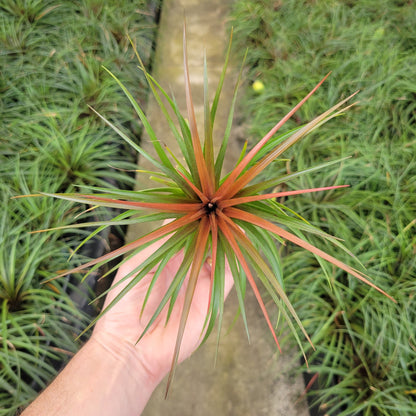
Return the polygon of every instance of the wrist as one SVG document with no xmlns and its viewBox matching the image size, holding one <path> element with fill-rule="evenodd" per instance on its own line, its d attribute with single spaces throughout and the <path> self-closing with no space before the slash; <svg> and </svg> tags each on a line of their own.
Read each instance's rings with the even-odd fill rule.
<svg viewBox="0 0 416 416">
<path fill-rule="evenodd" d="M 84 347 L 90 356 L 94 356 L 101 363 L 105 360 L 105 366 L 108 370 L 107 376 L 108 388 L 116 393 L 125 396 L 124 399 L 132 408 L 142 403 L 146 404 L 154 390 L 163 377 L 153 373 L 144 360 L 140 353 L 133 344 L 127 341 L 118 339 L 110 334 L 101 334 L 94 334 Z M 120 392 L 114 391 L 120 388 Z M 144 407 L 143 405 L 140 412 Z"/>
<path fill-rule="evenodd" d="M 113 339 L 105 339 L 94 335 L 73 358 L 53 382 L 46 389 L 24 412 L 22 416 L 35 416 L 39 415 L 50 416 L 77 416 L 81 414 L 92 416 L 140 416 L 158 382 L 149 377 L 146 370 L 138 359 L 133 345 L 123 342 L 117 342 Z"/>
</svg>

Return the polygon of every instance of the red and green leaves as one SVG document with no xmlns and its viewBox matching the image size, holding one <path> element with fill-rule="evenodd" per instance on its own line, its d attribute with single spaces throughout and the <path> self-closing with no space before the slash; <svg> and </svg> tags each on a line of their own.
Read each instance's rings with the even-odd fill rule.
<svg viewBox="0 0 416 416">
<path fill-rule="evenodd" d="M 276 343 L 280 347 L 270 318 L 257 283 L 262 284 L 288 321 L 302 347 L 292 321 L 298 325 L 307 340 L 312 344 L 284 290 L 277 246 L 288 240 L 336 266 L 392 299 L 389 295 L 369 281 L 365 275 L 317 248 L 288 230 L 311 231 L 340 246 L 339 242 L 305 222 L 291 215 L 289 211 L 276 206 L 275 198 L 311 192 L 323 192 L 347 186 L 343 185 L 282 192 L 258 193 L 273 186 L 273 180 L 251 184 L 265 168 L 304 136 L 350 107 L 347 103 L 355 94 L 343 100 L 305 125 L 288 134 L 275 135 L 282 125 L 298 110 L 319 87 L 328 75 L 267 133 L 249 152 L 241 157 L 235 168 L 222 179 L 220 178 L 237 94 L 236 86 L 229 116 L 229 123 L 218 151 L 215 155 L 212 133 L 218 101 L 224 80 L 230 48 L 212 106 L 209 102 L 206 63 L 204 72 L 205 86 L 205 120 L 204 139 L 201 143 L 194 110 L 186 50 L 186 38 L 184 29 L 184 64 L 185 90 L 188 122 L 182 115 L 176 103 L 147 72 L 139 60 L 150 87 L 178 143 L 179 155 L 173 155 L 161 145 L 143 111 L 120 81 L 108 71 L 128 97 L 147 131 L 158 158 L 153 157 L 132 141 L 113 124 L 99 114 L 101 118 L 155 167 L 155 177 L 161 179 L 165 186 L 141 191 L 111 191 L 99 190 L 94 194 L 56 194 L 52 196 L 90 205 L 112 207 L 124 210 L 123 214 L 105 223 L 99 223 L 100 229 L 124 221 L 141 222 L 164 219 L 171 220 L 148 234 L 114 251 L 67 272 L 72 273 L 90 269 L 94 270 L 105 262 L 124 256 L 129 258 L 152 242 L 168 237 L 153 256 L 137 266 L 133 280 L 115 302 L 150 270 L 160 266 L 182 248 L 187 247 L 188 260 L 183 263 L 174 280 L 175 284 L 167 293 L 145 330 L 146 331 L 166 304 L 174 304 L 185 274 L 190 273 L 171 369 L 170 383 L 176 366 L 190 308 L 200 269 L 207 258 L 211 259 L 211 290 L 205 325 L 204 340 L 210 334 L 217 319 L 221 321 L 224 301 L 224 265 L 227 261 L 233 273 L 242 316 L 245 322 L 244 304 L 245 280 L 250 284 Z M 176 125 L 171 117 L 172 111 L 176 118 Z M 289 181 L 293 174 L 286 177 Z"/>
</svg>

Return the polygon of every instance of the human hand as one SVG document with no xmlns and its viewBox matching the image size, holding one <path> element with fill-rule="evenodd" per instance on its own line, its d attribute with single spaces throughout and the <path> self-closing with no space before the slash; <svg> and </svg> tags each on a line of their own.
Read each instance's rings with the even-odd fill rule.
<svg viewBox="0 0 416 416">
<path fill-rule="evenodd" d="M 126 343 L 133 346 L 137 359 L 143 367 L 154 384 L 158 384 L 169 371 L 171 365 L 189 276 L 185 280 L 179 294 L 169 320 L 166 325 L 167 306 L 163 309 L 159 316 L 141 340 L 136 343 L 160 303 L 175 275 L 183 259 L 183 252 L 178 252 L 167 264 L 158 278 L 152 290 L 142 315 L 140 315 L 143 303 L 154 272 L 149 273 L 101 318 L 97 323 L 93 333 L 92 338 L 108 348 L 114 354 L 118 354 L 119 348 L 124 348 Z M 208 307 L 210 287 L 210 279 L 211 267 L 207 260 L 201 268 L 188 317 L 179 355 L 178 363 L 188 358 L 199 345 L 202 339 L 202 333 Z M 164 240 L 160 240 L 142 251 L 126 262 L 120 267 L 113 283 L 113 289 L 108 293 L 104 307 L 108 306 L 117 295 L 128 283 L 129 279 L 116 286 L 117 282 L 134 270 L 137 266 L 163 244 Z M 225 297 L 230 291 L 233 284 L 232 274 L 227 263 L 225 273 Z"/>
</svg>

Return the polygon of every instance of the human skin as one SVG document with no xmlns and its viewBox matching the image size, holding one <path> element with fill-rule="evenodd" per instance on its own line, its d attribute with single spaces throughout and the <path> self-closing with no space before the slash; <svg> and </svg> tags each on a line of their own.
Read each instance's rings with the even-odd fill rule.
<svg viewBox="0 0 416 416">
<path fill-rule="evenodd" d="M 97 322 L 91 337 L 57 377 L 46 389 L 21 415 L 26 416 L 78 416 L 82 415 L 95 416 L 136 416 L 141 414 L 155 388 L 169 372 L 172 361 L 187 283 L 186 277 L 167 325 L 166 321 L 167 309 L 162 310 L 161 314 L 141 340 L 137 343 L 138 339 L 173 279 L 183 259 L 183 253 L 179 252 L 167 263 L 152 290 L 142 316 L 140 313 L 153 273 L 149 273 Z M 202 339 L 203 330 L 209 299 L 211 267 L 209 261 L 205 261 L 200 271 L 182 342 L 178 361 L 181 362 L 190 356 L 199 345 Z M 111 302 L 128 282 L 117 283 L 159 247 L 164 239 L 148 247 L 121 266 L 118 271 L 113 283 L 113 288 L 106 297 L 105 306 Z M 225 280 L 225 293 L 227 296 L 233 284 L 231 272 L 226 265 Z"/>
</svg>

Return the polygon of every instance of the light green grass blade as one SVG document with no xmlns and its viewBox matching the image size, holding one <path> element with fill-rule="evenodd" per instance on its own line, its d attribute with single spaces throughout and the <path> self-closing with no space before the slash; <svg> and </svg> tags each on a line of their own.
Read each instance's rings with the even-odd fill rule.
<svg viewBox="0 0 416 416">
<path fill-rule="evenodd" d="M 245 329 L 247 336 L 248 342 L 250 342 L 250 335 L 247 320 L 244 301 L 245 297 L 246 285 L 246 277 L 243 270 L 239 267 L 235 256 L 231 247 L 228 243 L 226 238 L 220 233 L 220 241 L 224 249 L 225 255 L 229 265 L 233 278 L 238 301 L 239 307 L 240 312 L 242 317 Z"/>
<path fill-rule="evenodd" d="M 227 120 L 227 123 L 223 138 L 217 156 L 215 163 L 215 167 L 216 187 L 220 183 L 221 173 L 223 166 L 224 160 L 231 131 L 232 127 L 233 120 L 238 90 L 242 75 L 243 69 L 244 59 L 235 85 L 231 103 L 229 112 Z"/>
<path fill-rule="evenodd" d="M 268 189 L 273 188 L 279 184 L 286 183 L 293 179 L 315 172 L 318 172 L 323 170 L 330 166 L 341 163 L 346 160 L 351 158 L 350 156 L 335 160 L 322 164 L 306 169 L 276 178 L 271 179 L 264 181 L 248 186 L 243 189 L 239 195 L 243 195 L 256 194 Z"/>
</svg>

